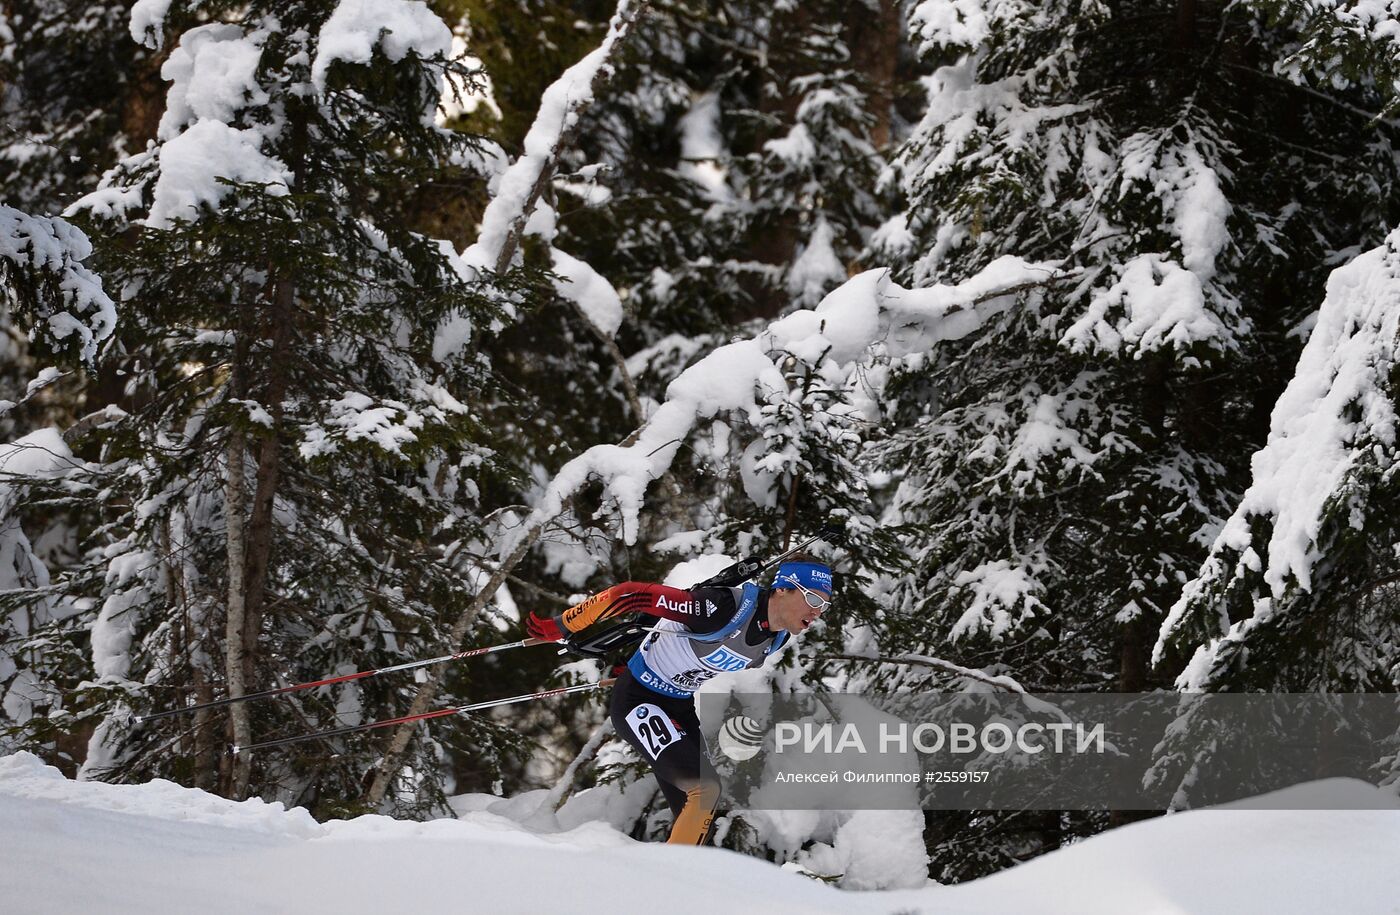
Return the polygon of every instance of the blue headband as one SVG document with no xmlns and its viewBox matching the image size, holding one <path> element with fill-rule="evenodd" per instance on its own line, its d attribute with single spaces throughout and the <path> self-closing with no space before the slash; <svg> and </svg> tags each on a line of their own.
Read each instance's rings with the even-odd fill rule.
<svg viewBox="0 0 1400 915">
<path fill-rule="evenodd" d="M 785 562 L 780 565 L 772 589 L 796 589 L 796 584 L 790 579 L 795 579 L 802 587 L 829 595 L 833 593 L 833 573 L 829 566 L 814 562 Z"/>
</svg>

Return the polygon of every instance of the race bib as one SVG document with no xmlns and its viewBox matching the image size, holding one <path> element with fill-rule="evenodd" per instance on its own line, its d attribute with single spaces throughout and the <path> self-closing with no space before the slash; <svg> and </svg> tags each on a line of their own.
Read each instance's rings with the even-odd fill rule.
<svg viewBox="0 0 1400 915">
<path fill-rule="evenodd" d="M 667 714 L 654 704 L 647 703 L 637 706 L 627 714 L 627 721 L 647 755 L 654 761 L 664 750 L 682 737 L 684 733 L 678 729 Z"/>
</svg>

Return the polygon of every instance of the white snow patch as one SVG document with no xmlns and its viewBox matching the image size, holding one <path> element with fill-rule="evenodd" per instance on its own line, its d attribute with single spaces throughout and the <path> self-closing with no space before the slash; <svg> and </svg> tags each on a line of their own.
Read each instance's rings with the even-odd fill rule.
<svg viewBox="0 0 1400 915">
<path fill-rule="evenodd" d="M 158 137 L 168 140 L 174 138 L 188 125 L 204 119 L 226 123 L 232 122 L 245 108 L 267 105 L 269 97 L 256 78 L 266 33 L 245 34 L 239 26 L 219 23 L 193 28 L 185 33 L 161 69 L 161 77 L 172 84 L 167 94 L 167 106 L 158 128 Z"/>
<path fill-rule="evenodd" d="M 697 95 L 687 113 L 680 120 L 681 173 L 706 189 L 712 199 L 722 202 L 731 199 L 733 195 L 727 184 L 727 173 L 722 164 L 727 154 L 720 127 L 719 93 L 711 91 Z"/>
<path fill-rule="evenodd" d="M 561 277 L 553 283 L 556 291 L 564 298 L 575 303 L 592 324 L 606 337 L 612 337 L 621 325 L 623 318 L 623 308 L 619 295 L 610 282 L 586 263 L 551 247 L 552 271 Z"/>
<path fill-rule="evenodd" d="M 986 3 L 981 0 L 922 0 L 914 8 L 909 18 L 910 30 L 920 41 L 920 53 L 926 53 L 936 48 L 961 47 L 977 47 L 990 36 L 990 30 Z"/>
<path fill-rule="evenodd" d="M 954 639 L 979 631 L 986 631 L 994 639 L 999 639 L 1024 621 L 1047 610 L 1037 593 L 1040 589 L 1037 578 L 1032 570 L 1004 559 L 984 563 L 976 568 L 958 573 L 953 583 L 956 588 L 970 592 L 970 604 L 952 628 L 949 636 Z"/>
<path fill-rule="evenodd" d="M 690 588 L 724 570 L 734 563 L 733 559 L 724 554 L 706 553 L 676 564 L 664 578 L 662 584 L 679 588 Z M 707 536 L 703 532 L 694 532 Z"/>
<path fill-rule="evenodd" d="M 1143 253 L 1127 261 L 1108 288 L 1095 291 L 1084 314 L 1066 332 L 1061 341 L 1077 352 L 1093 348 L 1112 353 L 1128 347 L 1150 352 L 1170 345 L 1184 351 L 1200 341 L 1227 346 L 1237 335 L 1247 332 L 1248 324 L 1241 324 L 1236 313 L 1238 304 L 1228 290 L 1215 284 L 1217 260 L 1230 241 L 1228 221 L 1233 211 L 1220 185 L 1221 178 L 1192 144 L 1167 145 L 1159 132 L 1145 132 L 1128 137 L 1123 144 L 1121 194 L 1140 189 L 1159 201 L 1176 234 L 1180 250 L 1180 260 L 1170 253 Z"/>
<path fill-rule="evenodd" d="M 1096 291 L 1084 313 L 1063 335 L 1062 342 L 1078 353 L 1091 348 L 1115 353 L 1128 344 L 1140 345 L 1143 349 L 1152 350 L 1169 344 L 1186 348 L 1198 340 L 1224 337 L 1227 332 L 1219 317 L 1206 308 L 1205 291 L 1198 276 L 1175 262 L 1156 254 L 1141 254 L 1129 260 L 1114 283 L 1105 290 Z"/>
<path fill-rule="evenodd" d="M 71 782 L 27 752 L 0 759 L 0 897 L 15 912 L 165 913 L 197 898 L 208 915 L 263 911 L 337 912 L 340 915 L 460 910 L 594 915 L 615 900 L 607 887 L 625 886 L 639 899 L 666 899 L 667 912 L 713 913 L 715 893 L 743 891 L 746 906 L 767 913 L 889 913 L 895 911 L 1120 915 L 1123 913 L 1270 912 L 1280 915 L 1335 911 L 1340 903 L 1350 915 L 1393 915 L 1400 892 L 1393 850 L 1400 845 L 1400 802 L 1361 781 L 1329 780 L 1287 789 L 1263 799 L 1127 825 L 1004 872 L 955 887 L 919 886 L 920 850 L 903 845 L 903 836 L 919 834 L 916 811 L 872 811 L 846 816 L 829 840 L 806 856 L 808 864 L 846 867 L 853 876 L 887 885 L 892 872 L 913 889 L 845 892 L 773 866 L 770 863 L 719 849 L 637 844 L 601 821 L 602 809 L 585 811 L 584 793 L 558 813 L 558 831 L 532 831 L 516 821 L 537 812 L 544 792 L 508 799 L 472 796 L 457 799 L 461 817 L 422 823 L 367 816 L 318 824 L 303 811 L 257 800 L 234 802 L 160 780 L 144 785 Z M 813 834 L 815 812 L 786 812 L 795 840 Z M 600 819 L 577 823 L 589 811 Z"/>
<path fill-rule="evenodd" d="M 787 289 L 799 304 L 810 307 L 820 301 L 824 294 L 847 278 L 847 270 L 834 250 L 832 229 L 825 217 L 819 217 L 810 237 L 789 268 L 786 283 Z"/>
<path fill-rule="evenodd" d="M 132 39 L 137 43 L 153 49 L 160 49 L 162 42 L 165 22 L 172 0 L 137 0 L 131 7 L 129 30 Z"/>
<path fill-rule="evenodd" d="M 155 184 L 151 209 L 144 223 L 150 228 L 168 228 L 176 218 L 195 220 L 205 206 L 216 210 L 232 189 L 215 179 L 266 184 L 265 192 L 271 196 L 286 196 L 292 173 L 279 161 L 265 155 L 260 151 L 261 138 L 255 131 L 237 129 L 218 121 L 202 120 L 160 147 L 160 174 Z"/>
<path fill-rule="evenodd" d="M 369 64 L 376 49 L 391 61 L 398 62 L 411 53 L 423 58 L 448 55 L 452 48 L 452 33 L 445 23 L 422 0 L 342 0 L 319 31 L 316 55 L 312 63 L 312 81 L 318 90 L 324 91 L 327 72 L 332 64 L 337 60 L 358 64 Z"/>
<path fill-rule="evenodd" d="M 14 507 L 21 491 L 16 485 L 26 478 L 48 477 L 78 464 L 57 428 L 47 427 L 28 434 L 11 443 L 0 445 L 0 519 L 5 518 Z"/>
<path fill-rule="evenodd" d="M 816 145 L 806 125 L 797 122 L 790 130 L 787 136 L 765 142 L 764 151 L 784 160 L 795 168 L 808 168 L 816 155 Z"/>
</svg>

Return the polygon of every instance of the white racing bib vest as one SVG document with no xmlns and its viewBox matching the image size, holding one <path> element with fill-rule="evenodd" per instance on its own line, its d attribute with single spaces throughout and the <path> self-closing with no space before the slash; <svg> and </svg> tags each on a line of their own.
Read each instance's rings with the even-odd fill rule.
<svg viewBox="0 0 1400 915">
<path fill-rule="evenodd" d="M 762 640 L 758 645 L 747 645 L 746 633 L 759 603 L 760 589 L 756 584 L 748 583 L 739 588 L 730 588 L 736 609 L 733 618 L 718 631 L 707 633 L 694 633 L 683 623 L 667 619 L 660 620 L 628 662 L 628 669 L 637 681 L 658 694 L 674 698 L 689 698 L 707 680 L 719 674 L 736 671 L 759 664 L 786 641 L 787 632 L 779 632 L 774 638 Z"/>
</svg>

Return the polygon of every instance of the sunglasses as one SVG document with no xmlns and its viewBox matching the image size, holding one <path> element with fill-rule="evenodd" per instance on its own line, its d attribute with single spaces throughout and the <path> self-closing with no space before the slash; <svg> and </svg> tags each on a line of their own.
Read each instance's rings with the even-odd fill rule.
<svg viewBox="0 0 1400 915">
<path fill-rule="evenodd" d="M 823 610 L 830 604 L 830 597 L 823 597 L 821 593 L 804 587 L 794 576 L 790 575 L 784 579 L 802 592 L 805 601 L 810 608 L 819 611 Z"/>
</svg>

